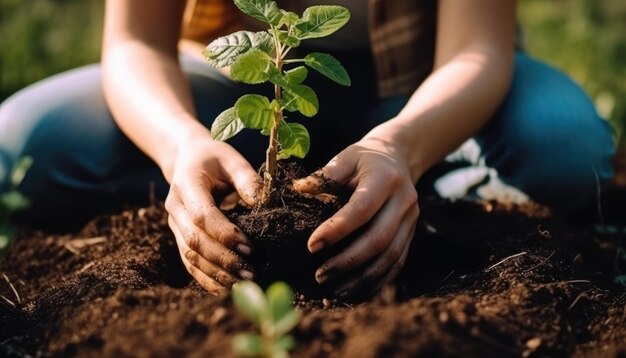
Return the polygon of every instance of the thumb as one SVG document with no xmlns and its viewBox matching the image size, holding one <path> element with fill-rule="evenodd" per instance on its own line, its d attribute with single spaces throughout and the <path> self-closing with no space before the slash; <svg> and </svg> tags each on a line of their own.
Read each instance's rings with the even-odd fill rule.
<svg viewBox="0 0 626 358">
<path fill-rule="evenodd" d="M 318 170 L 307 177 L 295 180 L 292 183 L 294 189 L 299 192 L 311 194 L 330 193 L 335 193 L 339 190 L 346 180 L 347 175 L 347 168 L 342 169 L 338 162 L 338 158 L 334 157 L 324 168 Z"/>
</svg>

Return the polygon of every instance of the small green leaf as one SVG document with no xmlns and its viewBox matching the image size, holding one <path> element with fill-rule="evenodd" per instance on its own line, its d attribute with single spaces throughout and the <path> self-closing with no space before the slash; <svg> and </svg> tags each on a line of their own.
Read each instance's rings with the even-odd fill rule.
<svg viewBox="0 0 626 358">
<path fill-rule="evenodd" d="M 212 123 L 211 130 L 211 134 L 214 140 L 221 141 L 225 141 L 232 137 L 238 133 L 245 128 L 244 124 L 238 116 L 237 116 L 236 108 L 232 107 L 222 112 Z"/>
<path fill-rule="evenodd" d="M 234 80 L 250 84 L 257 84 L 265 82 L 269 79 L 269 72 L 271 67 L 273 67 L 271 58 L 264 52 L 258 49 L 254 49 L 240 56 L 231 67 L 231 75 Z"/>
<path fill-rule="evenodd" d="M 294 97 L 296 106 L 300 112 L 304 115 L 308 117 L 312 117 L 317 113 L 319 108 L 319 104 L 317 96 L 313 90 L 309 87 L 305 85 L 300 84 L 284 88 L 288 96 Z"/>
<path fill-rule="evenodd" d="M 266 290 L 266 294 L 268 301 L 269 306 L 272 313 L 272 318 L 274 322 L 278 321 L 284 316 L 288 314 L 289 312 L 294 310 L 292 304 L 292 290 L 286 283 L 282 282 L 275 282 Z"/>
<path fill-rule="evenodd" d="M 271 107 L 269 99 L 264 96 L 251 94 L 242 96 L 236 103 L 234 108 L 235 108 L 237 117 L 241 119 L 246 128 L 263 130 L 268 134 L 273 125 L 274 119 L 274 112 Z"/>
<path fill-rule="evenodd" d="M 254 48 L 258 49 L 269 54 L 273 49 L 274 45 L 272 37 L 268 32 L 261 32 L 239 31 L 216 39 L 209 44 L 203 52 L 206 61 L 212 66 L 219 68 L 230 65 L 235 62 L 238 57 L 243 54 Z"/>
<path fill-rule="evenodd" d="M 287 11 L 280 9 L 282 10 L 280 10 L 283 16 L 280 21 L 278 27 L 285 25 L 288 27 L 295 25 L 300 18 L 299 17 L 296 13 L 291 12 Z"/>
<path fill-rule="evenodd" d="M 323 5 L 321 6 L 311 6 L 304 11 L 302 19 L 295 25 L 296 29 L 298 30 L 296 34 L 298 38 L 303 39 L 318 38 L 327 36 L 335 32 L 347 23 L 350 18 L 350 13 L 348 9 L 342 6 L 328 5 Z"/>
<path fill-rule="evenodd" d="M 284 123 L 279 128 L 279 141 L 281 146 L 281 150 L 279 154 L 280 159 L 285 159 L 293 156 L 299 158 L 304 158 L 308 152 L 310 147 L 310 140 L 309 133 L 303 125 L 296 123 Z M 296 310 L 291 312 L 297 312 Z"/>
<path fill-rule="evenodd" d="M 281 43 L 285 44 L 290 47 L 298 47 L 300 44 L 301 40 L 298 38 L 294 36 L 289 35 L 285 32 L 281 31 L 279 32 L 278 33 L 278 37 Z"/>
<path fill-rule="evenodd" d="M 275 1 L 267 0 L 234 0 L 235 5 L 244 13 L 260 21 L 277 26 L 283 17 L 283 16 Z"/>
<path fill-rule="evenodd" d="M 24 157 L 20 158 L 13 168 L 10 175 L 10 181 L 12 186 L 16 187 L 20 184 L 33 163 L 33 158 L 29 156 Z"/>
<path fill-rule="evenodd" d="M 285 109 L 291 112 L 295 112 L 299 110 L 296 104 L 296 98 L 292 95 L 289 92 L 285 91 L 281 100 L 280 103 Z"/>
<path fill-rule="evenodd" d="M 293 337 L 289 335 L 288 335 L 281 337 L 279 341 L 276 344 L 276 346 L 283 349 L 288 351 L 295 347 L 296 343 Z"/>
<path fill-rule="evenodd" d="M 232 348 L 234 352 L 238 355 L 245 357 L 258 357 L 262 355 L 263 351 L 263 341 L 261 337 L 255 334 L 245 333 L 240 333 L 235 336 L 232 341 Z"/>
<path fill-rule="evenodd" d="M 233 285 L 231 293 L 233 301 L 238 310 L 242 313 L 255 324 L 258 326 L 261 324 L 262 320 L 269 316 L 269 309 L 267 301 L 261 288 L 255 283 L 251 281 L 239 281 Z"/>
<path fill-rule="evenodd" d="M 306 78 L 308 74 L 308 72 L 307 68 L 303 66 L 300 66 L 285 72 L 285 75 L 290 85 L 301 84 Z"/>
<path fill-rule="evenodd" d="M 274 84 L 284 88 L 290 85 L 286 77 L 281 74 L 275 67 L 271 66 L 270 65 L 269 74 L 269 80 Z"/>
<path fill-rule="evenodd" d="M 350 78 L 346 70 L 339 61 L 329 54 L 319 53 L 310 53 L 305 58 L 305 64 L 319 72 L 334 81 L 344 86 L 350 86 L 351 82 Z"/>
<path fill-rule="evenodd" d="M 297 326 L 298 322 L 299 322 L 301 317 L 300 312 L 296 310 L 293 310 L 288 313 L 280 320 L 274 324 L 274 329 L 277 335 L 283 335 L 287 333 Z"/>
<path fill-rule="evenodd" d="M 16 211 L 23 209 L 29 206 L 29 200 L 25 197 L 19 192 L 15 190 L 13 190 L 0 195 L 0 206 L 10 213 Z"/>
<path fill-rule="evenodd" d="M 280 347 L 276 346 L 275 346 L 272 351 L 271 358 L 289 358 L 289 356 L 288 352 Z"/>
</svg>

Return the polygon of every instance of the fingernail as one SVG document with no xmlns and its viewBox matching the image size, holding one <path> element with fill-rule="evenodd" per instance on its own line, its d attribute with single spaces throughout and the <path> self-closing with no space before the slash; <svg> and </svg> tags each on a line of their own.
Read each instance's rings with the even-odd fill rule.
<svg viewBox="0 0 626 358">
<path fill-rule="evenodd" d="M 321 250 L 324 246 L 324 245 L 323 241 L 317 241 L 310 245 L 309 247 L 309 251 L 314 254 L 315 253 Z"/>
<path fill-rule="evenodd" d="M 248 270 L 242 269 L 243 270 L 239 270 L 239 276 L 244 279 L 248 280 L 252 280 L 254 277 L 254 273 Z"/>
<path fill-rule="evenodd" d="M 319 269 L 315 276 L 316 280 L 319 284 L 322 284 L 328 280 L 328 275 L 326 271 L 319 271 Z"/>
<path fill-rule="evenodd" d="M 252 249 L 248 246 L 243 244 L 239 244 L 236 246 L 236 250 L 240 253 L 244 255 L 250 255 L 252 251 Z"/>
</svg>

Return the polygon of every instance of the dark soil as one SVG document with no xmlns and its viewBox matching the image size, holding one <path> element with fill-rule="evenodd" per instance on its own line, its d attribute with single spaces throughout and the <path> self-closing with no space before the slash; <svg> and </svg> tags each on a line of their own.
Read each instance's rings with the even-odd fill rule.
<svg viewBox="0 0 626 358">
<path fill-rule="evenodd" d="M 421 204 L 422 213 L 408 265 L 395 285 L 387 287 L 378 295 L 359 304 L 299 295 L 295 298 L 304 314 L 294 333 L 298 345 L 293 352 L 294 357 L 397 357 L 450 355 L 471 357 L 542 356 L 611 357 L 626 356 L 626 289 L 613 283 L 617 268 L 615 259 L 618 245 L 625 245 L 626 190 L 608 192 L 601 222 L 593 210 L 572 225 L 549 218 L 544 207 L 529 205 L 521 207 L 491 203 L 424 199 Z M 74 235 L 54 235 L 23 230 L 12 245 L 0 267 L 20 295 L 19 301 L 8 283 L 0 276 L 0 294 L 15 304 L 14 308 L 0 297 L 0 356 L 177 356 L 232 357 L 230 342 L 234 334 L 253 328 L 234 310 L 228 297 L 209 297 L 184 271 L 162 207 L 157 205 L 96 219 Z"/>
</svg>

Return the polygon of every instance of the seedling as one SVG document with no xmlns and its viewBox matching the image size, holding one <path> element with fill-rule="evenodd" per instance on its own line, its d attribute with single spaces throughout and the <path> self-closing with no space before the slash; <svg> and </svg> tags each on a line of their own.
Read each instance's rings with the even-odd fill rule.
<svg viewBox="0 0 626 358">
<path fill-rule="evenodd" d="M 258 327 L 260 333 L 242 333 L 235 336 L 232 343 L 235 353 L 244 357 L 268 357 L 277 358 L 288 357 L 288 352 L 295 344 L 294 338 L 286 334 L 295 327 L 300 319 L 300 312 L 292 306 L 292 290 L 285 282 L 277 282 L 271 285 L 264 293 L 258 285 L 251 281 L 241 281 L 233 285 L 231 295 L 236 308 Z"/>
<path fill-rule="evenodd" d="M 234 0 L 235 5 L 244 13 L 268 25 L 270 29 L 261 32 L 239 31 L 212 41 L 203 52 L 208 64 L 218 68 L 230 66 L 231 76 L 234 80 L 250 84 L 270 82 L 274 85 L 274 99 L 256 94 L 247 94 L 238 99 L 233 107 L 222 112 L 215 120 L 211 128 L 213 138 L 217 140 L 227 140 L 246 128 L 259 130 L 262 134 L 269 136 L 269 145 L 266 151 L 265 171 L 263 177 L 263 191 L 260 198 L 261 203 L 268 201 L 277 168 L 277 160 L 292 157 L 303 158 L 310 149 L 310 138 L 307 129 L 301 124 L 287 122 L 284 112 L 299 112 L 309 118 L 317 114 L 319 108 L 318 97 L 312 88 L 303 84 L 308 74 L 307 66 L 341 85 L 350 86 L 351 82 L 348 73 L 338 60 L 328 54 L 315 52 L 308 54 L 303 58 L 288 58 L 289 51 L 300 46 L 302 40 L 325 37 L 333 33 L 346 24 L 350 17 L 350 12 L 346 7 L 332 5 L 307 7 L 301 17 L 295 13 L 280 9 L 274 0 Z"/>
<path fill-rule="evenodd" d="M 9 178 L 12 188 L 8 191 L 4 193 L 0 193 L 0 254 L 6 248 L 13 233 L 13 231 L 10 225 L 10 218 L 13 213 L 28 206 L 29 202 L 16 188 L 23 179 L 27 171 L 32 164 L 32 158 L 26 157 L 20 160 L 15 166 L 10 174 Z"/>
</svg>

